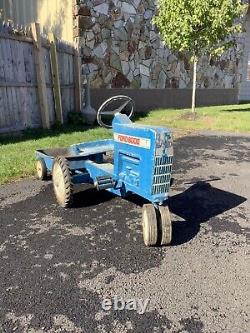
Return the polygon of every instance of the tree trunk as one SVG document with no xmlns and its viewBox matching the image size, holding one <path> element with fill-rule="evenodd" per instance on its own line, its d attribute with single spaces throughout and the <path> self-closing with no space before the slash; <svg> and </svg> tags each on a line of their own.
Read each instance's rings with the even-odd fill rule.
<svg viewBox="0 0 250 333">
<path fill-rule="evenodd" d="M 196 101 L 196 90 L 197 74 L 197 65 L 198 59 L 195 55 L 194 57 L 193 62 L 194 65 L 193 70 L 193 84 L 192 101 L 192 113 L 195 113 Z"/>
</svg>

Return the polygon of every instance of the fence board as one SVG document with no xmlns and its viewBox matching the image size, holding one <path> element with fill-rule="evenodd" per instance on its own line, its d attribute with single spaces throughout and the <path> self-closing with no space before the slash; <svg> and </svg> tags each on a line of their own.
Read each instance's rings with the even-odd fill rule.
<svg viewBox="0 0 250 333">
<path fill-rule="evenodd" d="M 22 123 L 23 128 L 29 127 L 28 126 L 29 120 L 28 116 L 27 103 L 28 90 L 27 87 L 19 87 L 21 88 L 16 88 L 16 90 L 19 95 L 19 105 L 20 119 L 21 117 L 20 123 Z M 27 81 L 26 80 L 25 69 L 24 48 L 24 44 L 20 42 L 15 42 L 16 49 L 17 63 L 17 81 L 18 83 Z"/>
<path fill-rule="evenodd" d="M 16 54 L 16 66 L 17 68 L 16 72 L 17 78 L 17 82 L 25 82 L 25 67 L 24 60 L 23 43 L 19 42 L 14 42 L 13 40 L 13 51 L 15 52 L 13 56 Z M 23 87 L 19 88 L 21 89 L 16 88 L 16 92 L 18 97 L 18 103 L 19 122 L 25 129 L 26 127 L 26 123 L 27 111 L 26 104 L 27 88 Z"/>
<path fill-rule="evenodd" d="M 41 115 L 39 109 L 40 109 L 39 105 L 37 88 L 30 88 L 29 91 L 30 96 L 29 103 L 31 104 L 28 104 L 31 111 L 30 113 L 31 117 L 31 126 L 29 127 L 40 127 L 42 123 Z"/>
<path fill-rule="evenodd" d="M 5 88 L 3 88 L 2 91 L 4 101 L 3 105 L 4 103 L 4 110 L 3 110 L 5 113 L 5 127 L 8 128 L 12 126 L 13 124 L 13 123 L 10 116 L 9 109 L 8 97 L 7 93 L 7 89 Z"/>
<path fill-rule="evenodd" d="M 44 61 L 42 43 L 41 45 L 40 25 L 37 23 L 32 23 L 32 35 L 34 43 L 34 47 L 35 51 L 34 53 L 35 59 L 36 69 L 38 88 L 38 93 L 40 105 L 40 109 L 42 121 L 43 128 L 50 128 L 49 113 L 46 87 L 45 74 L 45 66 Z"/>
<path fill-rule="evenodd" d="M 5 88 L 0 88 L 0 129 L 8 126 L 7 121 L 6 123 L 4 102 L 3 89 Z"/>
<path fill-rule="evenodd" d="M 64 122 L 62 108 L 61 93 L 59 75 L 58 62 L 58 58 L 56 48 L 56 41 L 55 37 L 53 33 L 49 33 L 49 40 L 51 44 L 50 49 L 50 56 L 51 64 L 52 78 L 54 95 L 55 107 L 56 119 L 59 123 L 63 124 Z"/>
<path fill-rule="evenodd" d="M 3 48 L 4 57 L 5 63 L 6 61 L 5 74 L 6 80 L 14 81 L 14 78 L 12 64 L 12 60 L 10 44 L 10 40 L 5 40 L 5 44 Z M 15 97 L 11 87 L 6 87 L 6 92 L 8 100 L 8 104 L 7 113 L 8 111 L 10 121 L 13 127 L 15 127 L 17 123 L 17 119 L 15 117 L 15 113 L 13 112 L 14 108 L 15 100 L 14 102 Z"/>
<path fill-rule="evenodd" d="M 3 42 L 0 38 L 0 81 L 5 81 L 5 69 L 4 71 L 5 63 L 3 57 L 2 46 L 3 48 Z"/>
<path fill-rule="evenodd" d="M 6 87 L 2 88 L 0 88 L 1 94 L 1 99 L 2 97 L 0 108 L 0 128 L 9 127 L 10 123 L 8 108 L 6 104 Z M 5 80 L 5 69 L 4 48 L 4 44 L 2 40 L 0 40 L 0 69 L 1 81 L 4 80 Z"/>
<path fill-rule="evenodd" d="M 3 49 L 3 57 L 5 64 L 4 68 L 5 70 L 5 80 L 8 81 L 13 81 L 13 74 L 11 58 L 10 44 L 10 40 L 6 39 L 4 42 Z"/>
<path fill-rule="evenodd" d="M 41 127 L 42 123 L 38 90 L 40 82 L 37 78 L 36 58 L 37 54 L 37 46 L 33 44 L 32 40 L 29 36 L 29 30 L 27 29 L 23 32 L 16 33 L 11 27 L 0 26 L 0 133 L 36 127 Z M 58 73 L 61 95 L 62 112 L 65 120 L 67 120 L 68 112 L 76 110 L 80 107 L 76 98 L 75 61 L 79 54 L 74 47 L 62 41 L 55 41 L 56 52 L 58 63 Z M 55 93 L 50 52 L 50 41 L 44 37 L 41 37 L 41 51 L 40 60 L 42 64 L 44 78 L 45 90 L 44 96 L 48 107 L 48 118 L 50 125 L 56 122 L 55 102 Z"/>
<path fill-rule="evenodd" d="M 68 111 L 70 111 L 70 103 L 69 92 L 69 88 L 66 86 L 70 84 L 69 79 L 69 64 L 68 60 L 70 56 L 68 54 L 64 53 L 64 79 L 63 83 L 65 86 L 64 85 L 65 102 L 65 106 L 64 104 L 65 111 L 64 111 L 67 116 Z"/>
<path fill-rule="evenodd" d="M 8 88 L 8 93 L 11 98 L 12 106 L 10 110 L 11 116 L 14 120 L 14 126 L 17 126 L 18 122 L 17 107 L 17 101 L 15 88 L 11 87 Z M 12 47 L 12 42 L 10 39 L 7 43 L 7 53 L 8 61 L 10 62 L 11 66 L 9 66 L 10 70 L 9 73 L 13 81 L 16 81 L 15 76 L 15 62 L 13 58 Z"/>
<path fill-rule="evenodd" d="M 74 82 L 73 75 L 74 68 L 73 65 L 74 58 L 73 56 L 69 56 L 68 58 L 69 68 L 69 84 L 72 84 Z M 73 111 L 74 109 L 73 96 L 74 98 L 74 90 L 73 92 L 71 88 L 69 90 L 69 102 L 70 110 Z"/>
<path fill-rule="evenodd" d="M 25 127 L 31 127 L 36 126 L 41 123 L 41 121 L 39 109 L 37 102 L 36 94 L 36 88 L 27 86 L 26 93 L 27 91 L 26 100 L 26 106 L 25 123 Z M 24 65 L 25 69 L 24 82 L 28 85 L 37 85 L 37 82 L 35 70 L 35 65 L 33 49 L 33 45 L 26 43 L 22 42 L 23 47 Z M 34 113 L 35 114 L 37 115 L 37 119 L 35 121 L 34 117 Z"/>
<path fill-rule="evenodd" d="M 75 50 L 73 62 L 73 81 L 75 85 L 74 90 L 74 107 L 77 113 L 81 111 L 81 83 L 80 64 L 80 60 L 79 53 Z"/>
<path fill-rule="evenodd" d="M 52 84 L 52 75 L 51 70 L 50 57 L 49 50 L 46 48 L 42 48 L 42 55 L 44 64 L 45 80 L 47 89 L 46 90 L 47 94 L 47 98 L 49 115 L 50 122 L 52 125 L 55 121 L 54 112 L 54 103 L 52 87 L 51 82 Z"/>
</svg>

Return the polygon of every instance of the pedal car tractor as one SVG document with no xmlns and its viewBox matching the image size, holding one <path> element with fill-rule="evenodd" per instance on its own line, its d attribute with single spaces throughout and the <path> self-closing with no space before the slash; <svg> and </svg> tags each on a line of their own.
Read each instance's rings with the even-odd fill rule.
<svg viewBox="0 0 250 333">
<path fill-rule="evenodd" d="M 146 246 L 163 245 L 170 244 L 172 233 L 170 214 L 166 204 L 170 187 L 173 156 L 173 144 L 171 132 L 165 128 L 133 124 L 127 115 L 118 112 L 114 115 L 112 123 L 113 139 L 75 144 L 67 148 L 40 150 L 36 151 L 38 179 L 45 179 L 50 172 L 52 177 L 55 196 L 60 206 L 67 207 L 72 205 L 73 199 L 74 185 L 86 183 L 94 185 L 97 190 L 106 190 L 116 195 L 123 197 L 131 193 L 137 194 L 150 202 L 142 207 L 143 238 Z M 112 152 L 112 163 L 106 160 L 106 154 Z M 98 118 L 102 114 L 99 109 Z"/>
</svg>

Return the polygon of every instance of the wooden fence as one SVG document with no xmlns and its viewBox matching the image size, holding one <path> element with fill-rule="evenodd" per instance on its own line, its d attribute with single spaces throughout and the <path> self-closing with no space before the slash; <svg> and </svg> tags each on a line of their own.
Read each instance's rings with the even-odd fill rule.
<svg viewBox="0 0 250 333">
<path fill-rule="evenodd" d="M 56 122 L 63 123 L 67 118 L 68 113 L 72 111 L 80 111 L 80 64 L 78 52 L 74 46 L 66 42 L 55 40 L 54 35 L 50 33 L 48 37 L 41 36 L 39 24 L 33 23 L 30 27 L 23 29 L 4 24 L 0 29 L 0 133 L 22 130 L 26 128 L 31 128 L 40 127 L 49 128 Z"/>
</svg>

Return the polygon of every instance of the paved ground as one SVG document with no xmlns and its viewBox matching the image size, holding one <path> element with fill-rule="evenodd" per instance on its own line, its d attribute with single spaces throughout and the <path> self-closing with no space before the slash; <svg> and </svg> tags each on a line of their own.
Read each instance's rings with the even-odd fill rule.
<svg viewBox="0 0 250 333">
<path fill-rule="evenodd" d="M 66 211 L 57 207 L 54 201 L 51 184 L 45 184 L 31 179 L 0 188 L 0 331 L 7 332 L 150 332 L 194 333 L 211 332 L 249 332 L 248 314 L 249 278 L 247 263 L 247 234 L 250 218 L 250 138 L 194 136 L 180 139 L 176 142 L 175 185 L 171 192 L 170 206 L 173 220 L 173 246 L 163 248 L 145 248 L 142 242 L 140 216 L 142 201 L 133 196 L 129 202 L 103 192 L 99 193 L 91 189 L 76 194 L 76 207 Z M 101 302 L 106 296 L 111 298 L 116 295 L 125 300 L 131 298 L 150 299 L 146 314 L 141 315 L 134 311 L 102 311 Z"/>
</svg>

